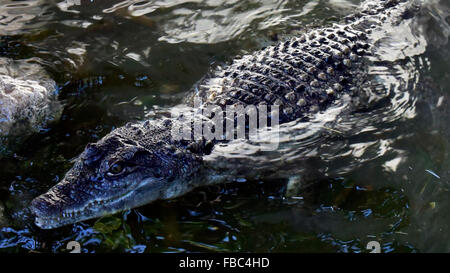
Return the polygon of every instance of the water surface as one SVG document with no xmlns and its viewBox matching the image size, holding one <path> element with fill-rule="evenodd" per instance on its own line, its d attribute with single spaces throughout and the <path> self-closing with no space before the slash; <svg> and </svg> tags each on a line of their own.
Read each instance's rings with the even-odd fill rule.
<svg viewBox="0 0 450 273">
<path fill-rule="evenodd" d="M 305 127 L 296 135 L 298 142 L 285 146 L 259 163 L 270 170 L 281 155 L 288 159 L 303 158 L 312 177 L 320 177 L 293 198 L 285 198 L 286 183 L 281 179 L 239 179 L 235 183 L 201 188 L 175 200 L 161 201 L 115 215 L 88 221 L 50 231 L 37 229 L 26 209 L 30 200 L 58 182 L 87 143 L 96 141 L 113 129 L 130 121 L 154 118 L 155 113 L 178 104 L 189 89 L 213 67 L 226 64 L 235 56 L 251 52 L 295 34 L 338 21 L 353 10 L 361 1 L 329 0 L 280 1 L 270 0 L 238 1 L 212 0 L 118 1 L 83 1 L 79 7 L 70 1 L 1 1 L 0 6 L 0 56 L 18 59 L 37 57 L 58 84 L 60 99 L 65 106 L 61 119 L 27 139 L 23 144 L 10 149 L 0 160 L 0 252 L 64 252 L 69 241 L 79 241 L 83 252 L 234 252 L 368 252 L 365 245 L 370 241 L 379 241 L 383 252 L 450 252 L 449 186 L 450 181 L 449 72 L 448 36 L 450 32 L 448 10 L 436 4 L 425 11 L 430 17 L 417 27 L 426 30 L 420 42 L 424 50 L 399 63 L 394 71 L 410 85 L 404 86 L 392 77 L 393 72 L 381 66 L 372 68 L 393 91 L 392 100 L 383 107 L 360 113 L 334 124 L 337 132 L 321 129 L 323 134 L 309 135 L 313 127 Z M 288 165 L 277 171 L 295 175 L 295 166 Z M 288 131 L 283 134 L 292 137 L 292 132 Z"/>
</svg>

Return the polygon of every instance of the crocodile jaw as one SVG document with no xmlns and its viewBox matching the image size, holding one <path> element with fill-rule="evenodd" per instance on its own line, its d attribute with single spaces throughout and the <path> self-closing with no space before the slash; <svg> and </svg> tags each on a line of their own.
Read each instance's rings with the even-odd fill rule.
<svg viewBox="0 0 450 273">
<path fill-rule="evenodd" d="M 154 193 L 159 191 L 162 184 L 160 180 L 150 178 L 142 181 L 135 187 L 126 191 L 113 196 L 109 198 L 88 200 L 79 205 L 75 205 L 69 202 L 65 203 L 60 201 L 63 197 L 55 193 L 52 189 L 48 192 L 35 198 L 31 204 L 31 210 L 35 217 L 35 223 L 39 228 L 46 229 L 51 229 L 60 227 L 82 221 L 116 213 L 122 211 L 140 206 L 158 199 L 158 195 Z M 56 200 L 60 202 L 52 202 L 48 200 Z"/>
</svg>

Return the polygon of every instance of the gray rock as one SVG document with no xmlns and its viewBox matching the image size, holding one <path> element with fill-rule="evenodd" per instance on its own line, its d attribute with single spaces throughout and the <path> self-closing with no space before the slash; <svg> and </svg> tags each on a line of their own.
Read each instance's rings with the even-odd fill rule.
<svg viewBox="0 0 450 273">
<path fill-rule="evenodd" d="M 35 63 L 39 59 L 34 58 L 26 60 L 13 60 L 6 58 L 0 58 L 0 136 L 23 136 L 38 131 L 47 125 L 48 122 L 58 118 L 61 112 L 62 108 L 60 104 L 57 100 L 56 84 L 39 64 Z"/>
</svg>

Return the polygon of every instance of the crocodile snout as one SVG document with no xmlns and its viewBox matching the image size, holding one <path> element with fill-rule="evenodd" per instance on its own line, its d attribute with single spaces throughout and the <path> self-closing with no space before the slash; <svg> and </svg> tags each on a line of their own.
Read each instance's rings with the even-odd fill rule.
<svg viewBox="0 0 450 273">
<path fill-rule="evenodd" d="M 50 217 L 52 213 L 50 212 L 55 211 L 54 205 L 53 207 L 52 204 L 44 195 L 41 195 L 36 198 L 31 202 L 30 207 L 31 212 L 36 216 L 41 218 Z"/>
</svg>

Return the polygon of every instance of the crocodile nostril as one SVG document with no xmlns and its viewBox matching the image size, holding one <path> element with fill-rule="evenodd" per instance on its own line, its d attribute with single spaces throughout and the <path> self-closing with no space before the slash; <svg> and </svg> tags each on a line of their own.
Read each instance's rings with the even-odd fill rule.
<svg viewBox="0 0 450 273">
<path fill-rule="evenodd" d="M 31 203 L 30 208 L 33 214 L 37 215 L 41 214 L 41 212 L 46 210 L 47 208 L 48 210 L 48 203 L 40 197 L 38 197 L 31 201 Z"/>
<path fill-rule="evenodd" d="M 36 216 L 41 217 L 43 217 L 51 215 L 53 210 L 54 210 L 54 206 L 52 206 L 52 203 L 48 201 L 46 197 L 42 195 L 36 198 L 31 202 L 30 207 L 31 212 Z"/>
</svg>

